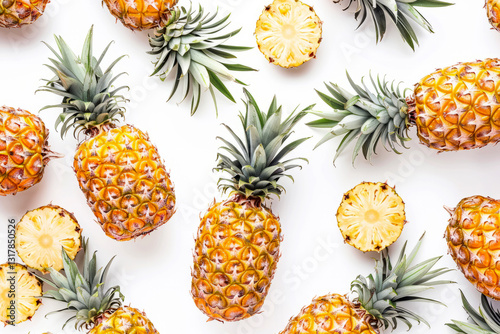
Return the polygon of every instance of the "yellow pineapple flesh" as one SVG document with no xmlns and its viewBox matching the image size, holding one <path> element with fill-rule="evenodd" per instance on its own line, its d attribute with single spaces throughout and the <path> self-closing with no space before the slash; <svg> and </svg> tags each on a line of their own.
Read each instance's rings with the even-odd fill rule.
<svg viewBox="0 0 500 334">
<path fill-rule="evenodd" d="M 53 205 L 48 205 L 34 210 L 28 211 L 22 218 L 16 226 L 16 237 L 15 244 L 16 250 L 19 256 L 28 267 L 47 273 L 49 268 L 53 268 L 57 271 L 63 270 L 63 260 L 61 254 L 61 249 L 63 249 L 71 259 L 75 258 L 81 246 L 81 229 L 74 215 L 61 207 Z"/>
<path fill-rule="evenodd" d="M 119 127 L 104 126 L 96 135 L 81 143 L 75 154 L 74 161 L 74 168 L 80 187 L 84 193 L 88 203 L 105 233 L 110 237 L 120 241 L 130 240 L 147 234 L 166 223 L 171 217 L 175 211 L 175 199 L 174 188 L 156 147 L 151 143 L 147 134 L 130 125 L 126 125 Z"/>
<path fill-rule="evenodd" d="M 321 42 L 322 30 L 322 24 L 319 18 L 311 6 L 305 4 L 298 0 L 275 0 L 272 4 L 266 7 L 258 20 L 255 33 L 258 46 L 260 50 L 268 60 L 270 62 L 285 68 L 295 67 L 299 66 L 308 61 L 316 56 L 316 52 Z"/>
<path fill-rule="evenodd" d="M 360 184 L 345 194 L 337 212 L 337 217 L 338 225 L 344 239 L 347 243 L 364 252 L 373 251 L 380 251 L 395 242 L 399 237 L 406 222 L 405 206 L 400 196 L 396 193 L 395 189 L 389 186 L 385 183 L 377 183 L 365 182 Z"/>
<path fill-rule="evenodd" d="M 50 151 L 48 144 L 48 137 L 49 133 L 42 120 L 38 117 L 25 110 L 5 107 L 0 107 L 0 195 L 3 196 L 23 191 L 40 182 L 43 176 L 44 168 L 49 161 L 58 155 Z"/>
<path fill-rule="evenodd" d="M 487 14 L 489 21 L 495 30 L 500 31 L 500 0 L 486 0 L 486 6 Z"/>
<path fill-rule="evenodd" d="M 27 270 L 27 268 L 19 264 L 7 264 L 0 265 L 0 321 L 7 325 L 15 325 L 31 319 L 41 304 L 42 288 L 42 284 L 38 278 Z"/>
<path fill-rule="evenodd" d="M 417 126 L 418 136 L 423 144 L 431 148 L 441 151 L 451 151 L 464 150 L 483 147 L 491 143 L 497 143 L 500 139 L 500 103 L 497 98 L 497 87 L 500 82 L 500 59 L 488 59 L 481 61 L 462 63 L 435 71 L 422 79 L 415 87 L 415 110 L 410 116 Z"/>
<path fill-rule="evenodd" d="M 371 334 L 379 334 L 379 331 L 372 327 L 369 320 L 373 320 L 359 305 L 355 305 L 344 296 L 337 294 L 329 294 L 314 299 L 311 304 L 303 308 L 297 316 L 291 318 L 286 327 L 280 334 L 324 334 L 328 333 Z"/>
<path fill-rule="evenodd" d="M 476 288 L 481 293 L 493 299 L 500 300 L 500 205 L 500 201 L 487 197 L 477 196 L 462 199 L 455 209 L 449 211 L 451 215 L 445 234 L 450 254 L 464 275 Z"/>
<path fill-rule="evenodd" d="M 210 208 L 201 221 L 198 231 L 194 253 L 194 268 L 192 272 L 192 295 L 198 308 L 206 314 L 211 320 L 230 321 L 238 321 L 249 317 L 259 312 L 270 287 L 271 281 L 275 272 L 280 254 L 279 249 L 282 237 L 280 222 L 271 212 L 254 200 L 247 199 L 237 195 L 223 202 L 216 203 Z"/>
<path fill-rule="evenodd" d="M 157 334 L 159 333 L 155 328 L 151 321 L 147 318 L 145 313 L 135 308 L 124 306 L 119 308 L 110 315 L 103 316 L 95 327 L 88 332 L 88 334 L 102 334 L 106 333 L 121 334 Z"/>
<path fill-rule="evenodd" d="M 122 22 L 127 28 L 134 30 L 147 30 L 160 27 L 166 22 L 168 21 L 171 16 L 170 12 L 179 0 L 102 0 L 107 6 L 112 15 Z"/>
<path fill-rule="evenodd" d="M 38 19 L 43 13 L 47 4 L 51 1 L 49 0 L 2 0 L 0 3 L 0 28 L 17 28 L 32 23 Z"/>
</svg>

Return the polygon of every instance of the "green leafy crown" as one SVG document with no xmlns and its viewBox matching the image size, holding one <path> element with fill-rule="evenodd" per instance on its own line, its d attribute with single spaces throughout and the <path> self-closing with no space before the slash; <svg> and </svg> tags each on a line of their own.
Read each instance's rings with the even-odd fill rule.
<svg viewBox="0 0 500 334">
<path fill-rule="evenodd" d="M 54 312 L 48 313 L 51 314 L 66 311 L 70 311 L 75 314 L 65 322 L 63 328 L 71 321 L 75 321 L 75 328 L 83 329 L 81 328 L 89 329 L 93 328 L 102 316 L 111 314 L 122 305 L 124 298 L 118 285 L 105 290 L 105 281 L 112 262 L 114 258 L 109 261 L 105 268 L 97 269 L 96 251 L 91 258 L 88 249 L 88 240 L 84 238 L 83 243 L 84 262 L 83 269 L 83 273 L 80 272 L 76 263 L 70 259 L 63 248 L 62 252 L 64 267 L 64 275 L 49 267 L 50 276 L 51 280 L 39 277 L 44 282 L 55 288 L 44 293 L 43 297 L 52 299 L 66 303 L 66 308 Z"/>
<path fill-rule="evenodd" d="M 377 76 L 376 81 L 370 74 L 370 79 L 375 92 L 370 91 L 362 79 L 362 87 L 354 83 L 348 73 L 347 75 L 349 82 L 356 94 L 350 92 L 333 83 L 325 84 L 328 91 L 327 94 L 317 91 L 321 99 L 333 110 L 326 112 L 311 112 L 321 118 L 308 123 L 309 126 L 319 128 L 329 128 L 330 130 L 319 142 L 316 147 L 338 136 L 343 136 L 335 155 L 334 162 L 338 157 L 351 143 L 355 141 L 352 159 L 352 164 L 361 151 L 365 159 L 371 160 L 372 155 L 376 153 L 377 146 L 381 143 L 387 150 L 400 153 L 397 148 L 398 144 L 406 149 L 405 142 L 409 140 L 408 133 L 408 128 L 411 122 L 409 115 L 413 107 L 414 102 L 411 98 L 405 99 L 405 91 L 401 91 L 400 86 L 389 82 Z"/>
<path fill-rule="evenodd" d="M 500 333 L 500 312 L 494 309 L 488 299 L 485 295 L 481 295 L 481 305 L 478 312 L 473 308 L 467 300 L 462 291 L 461 290 L 461 295 L 464 308 L 472 322 L 473 323 L 468 323 L 455 320 L 451 323 L 445 324 L 458 333 L 473 334 L 496 334 Z"/>
<path fill-rule="evenodd" d="M 278 182 L 281 177 L 286 176 L 294 180 L 286 171 L 302 166 L 293 162 L 299 160 L 308 161 L 303 158 L 295 158 L 283 161 L 284 157 L 308 138 L 298 139 L 282 147 L 292 133 L 292 129 L 300 119 L 302 119 L 313 106 L 308 107 L 298 112 L 294 110 L 286 119 L 282 120 L 282 107 L 278 105 L 275 96 L 267 112 L 261 111 L 256 101 L 248 91 L 244 89 L 245 97 L 245 113 L 240 113 L 240 118 L 245 136 L 241 139 L 229 126 L 225 126 L 239 147 L 237 147 L 223 138 L 217 137 L 225 144 L 218 155 L 218 164 L 216 170 L 228 172 L 232 179 L 220 178 L 219 187 L 225 191 L 229 190 L 239 193 L 248 198 L 253 197 L 264 199 L 270 194 L 280 195 L 284 189 Z M 224 153 L 229 153 L 230 157 Z"/>
<path fill-rule="evenodd" d="M 150 45 L 153 49 L 148 53 L 156 56 L 155 69 L 152 75 L 158 75 L 163 81 L 175 70 L 175 82 L 168 100 L 172 98 L 176 92 L 180 89 L 184 101 L 190 92 L 192 93 L 191 108 L 191 115 L 197 111 L 203 91 L 208 89 L 212 96 L 217 111 L 217 106 L 214 88 L 231 101 L 235 102 L 234 98 L 223 82 L 222 79 L 244 84 L 233 76 L 232 71 L 255 71 L 254 69 L 244 65 L 232 63 L 228 60 L 236 58 L 233 51 L 243 51 L 251 49 L 250 47 L 236 46 L 226 44 L 227 40 L 239 33 L 241 29 L 225 32 L 224 28 L 230 24 L 229 20 L 230 14 L 219 19 L 218 11 L 213 14 L 204 14 L 204 8 L 200 5 L 197 12 L 191 8 L 187 9 L 183 7 L 172 10 L 172 15 L 166 26 L 157 30 L 155 36 L 150 37 Z"/>
<path fill-rule="evenodd" d="M 395 24 L 405 42 L 414 50 L 416 45 L 418 45 L 418 39 L 412 25 L 412 22 L 417 24 L 429 32 L 433 33 L 433 29 L 431 25 L 418 11 L 415 7 L 443 7 L 453 5 L 452 3 L 445 2 L 437 0 L 350 0 L 345 9 L 349 9 L 356 1 L 355 19 L 360 21 L 358 28 L 364 23 L 367 17 L 371 17 L 373 21 L 375 29 L 377 42 L 382 40 L 386 32 L 388 18 Z M 342 0 L 333 0 L 337 3 Z"/>
<path fill-rule="evenodd" d="M 357 301 L 376 321 L 376 327 L 396 329 L 399 320 L 411 328 L 411 320 L 429 325 L 422 317 L 401 305 L 401 303 L 417 301 L 445 305 L 440 302 L 432 299 L 418 296 L 422 292 L 432 289 L 437 285 L 455 283 L 451 281 L 437 280 L 432 279 L 452 270 L 443 268 L 431 270 L 441 257 L 435 257 L 414 265 L 413 262 L 421 246 L 423 235 L 409 255 L 405 254 L 406 242 L 401 250 L 397 263 L 392 266 L 387 247 L 381 252 L 380 260 L 376 262 L 375 273 L 366 277 L 360 276 L 351 283 L 351 289 L 357 296 Z"/>
<path fill-rule="evenodd" d="M 47 91 L 63 97 L 62 104 L 46 106 L 42 110 L 50 108 L 64 108 L 62 112 L 56 121 L 56 128 L 61 125 L 61 136 L 63 137 L 71 127 L 74 127 L 74 136 L 78 132 L 96 127 L 102 124 L 113 123 L 118 116 L 124 117 L 124 108 L 120 107 L 118 103 L 126 101 L 124 97 L 117 94 L 128 87 L 124 86 L 112 89 L 112 85 L 123 73 L 113 76 L 112 69 L 124 56 L 118 57 L 105 71 L 101 69 L 101 64 L 109 48 L 113 42 L 109 43 L 98 59 L 93 56 L 93 26 L 86 37 L 80 57 L 75 54 L 61 37 L 55 36 L 55 40 L 59 51 L 57 51 L 48 44 L 44 42 L 57 58 L 49 58 L 51 64 L 46 65 L 56 76 L 50 80 L 44 80 L 48 83 L 38 91 Z"/>
</svg>

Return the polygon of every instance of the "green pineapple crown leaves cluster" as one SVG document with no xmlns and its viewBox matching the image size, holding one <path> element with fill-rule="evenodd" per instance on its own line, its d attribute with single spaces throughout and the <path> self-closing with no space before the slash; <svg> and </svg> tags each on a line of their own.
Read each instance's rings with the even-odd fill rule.
<svg viewBox="0 0 500 334">
<path fill-rule="evenodd" d="M 354 18 L 360 22 L 358 28 L 364 24 L 367 17 L 371 17 L 375 28 L 376 36 L 376 41 L 379 42 L 383 39 L 387 29 L 387 18 L 389 18 L 396 26 L 405 42 L 415 51 L 415 45 L 418 45 L 418 39 L 412 23 L 415 23 L 432 34 L 433 32 L 432 25 L 420 13 L 415 7 L 446 7 L 454 4 L 438 0 L 350 0 L 344 10 L 351 8 L 356 1 L 357 5 Z M 338 4 L 341 0 L 334 0 Z"/>
<path fill-rule="evenodd" d="M 481 297 L 481 306 L 479 307 L 479 311 L 476 311 L 467 300 L 462 291 L 460 290 L 463 306 L 469 317 L 472 321 L 472 323 L 468 323 L 456 320 L 452 320 L 452 323 L 447 323 L 446 325 L 454 330 L 458 333 L 473 334 L 496 334 L 500 333 L 500 312 L 494 309 L 486 296 L 482 294 Z"/>
<path fill-rule="evenodd" d="M 67 311 L 75 313 L 72 317 L 67 320 L 63 326 L 63 330 L 69 322 L 75 321 L 75 328 L 83 329 L 81 328 L 89 329 L 93 328 L 99 320 L 101 316 L 111 314 L 121 306 L 124 299 L 124 297 L 120 290 L 119 286 L 114 286 L 105 290 L 105 281 L 114 257 L 110 260 L 104 268 L 97 269 L 96 251 L 91 258 L 88 249 L 88 239 L 82 239 L 84 259 L 83 273 L 79 270 L 77 265 L 74 261 L 70 259 L 63 248 L 62 253 L 64 268 L 64 275 L 60 273 L 52 268 L 47 269 L 50 273 L 51 280 L 41 277 L 40 279 L 54 288 L 44 293 L 43 297 L 60 301 L 66 303 L 66 308 L 52 312 L 46 315 Z"/>
<path fill-rule="evenodd" d="M 336 137 L 343 136 L 334 156 L 334 162 L 338 157 L 351 143 L 355 142 L 352 158 L 353 164 L 361 151 L 365 159 L 370 160 L 380 143 L 388 150 L 399 154 L 397 146 L 407 148 L 404 143 L 409 140 L 408 128 L 411 124 L 410 116 L 411 100 L 404 97 L 408 89 L 401 90 L 400 84 L 391 83 L 379 76 L 375 78 L 370 74 L 370 80 L 375 92 L 372 92 L 362 79 L 362 86 L 355 84 L 347 72 L 348 80 L 356 95 L 333 83 L 327 84 L 325 83 L 328 93 L 317 92 L 320 97 L 332 110 L 327 112 L 310 112 L 321 118 L 308 123 L 309 126 L 317 128 L 329 128 L 330 130 L 318 143 L 316 147 Z"/>
<path fill-rule="evenodd" d="M 157 30 L 154 36 L 150 36 L 150 45 L 153 49 L 148 53 L 158 57 L 155 63 L 155 69 L 152 75 L 158 75 L 163 81 L 175 71 L 175 82 L 167 102 L 172 98 L 177 91 L 181 92 L 184 101 L 190 93 L 192 94 L 191 105 L 191 116 L 195 113 L 199 106 L 203 90 L 210 90 L 217 112 L 217 105 L 215 89 L 232 102 L 236 102 L 234 98 L 224 83 L 223 79 L 245 85 L 244 83 L 235 78 L 232 72 L 237 71 L 257 71 L 253 68 L 240 64 L 233 63 L 229 60 L 237 57 L 232 53 L 253 49 L 249 47 L 228 45 L 227 40 L 239 33 L 241 29 L 226 32 L 225 28 L 229 25 L 230 14 L 220 18 L 217 11 L 213 14 L 205 14 L 204 9 L 200 4 L 198 11 L 182 7 L 173 9 L 171 17 L 165 26 Z"/>
<path fill-rule="evenodd" d="M 101 69 L 101 64 L 113 41 L 109 43 L 98 59 L 93 54 L 93 25 L 86 37 L 80 57 L 76 55 L 61 37 L 55 36 L 58 52 L 47 43 L 43 42 L 57 58 L 48 58 L 53 65 L 45 65 L 56 75 L 52 80 L 46 80 L 46 85 L 39 88 L 38 91 L 50 92 L 63 97 L 62 103 L 45 107 L 40 110 L 52 108 L 63 108 L 62 112 L 56 121 L 56 130 L 61 124 L 61 137 L 64 137 L 71 127 L 74 126 L 74 136 L 79 132 L 93 128 L 103 124 L 113 123 L 118 116 L 124 117 L 125 109 L 118 104 L 126 100 L 119 92 L 129 87 L 125 86 L 112 88 L 113 83 L 124 73 L 113 76 L 112 69 L 125 55 L 118 58 L 105 70 Z"/>
<path fill-rule="evenodd" d="M 411 320 L 429 325 L 427 321 L 419 315 L 407 309 L 399 303 L 421 301 L 445 305 L 437 300 L 417 296 L 421 293 L 431 289 L 438 285 L 456 283 L 451 281 L 433 279 L 453 270 L 442 268 L 432 270 L 442 256 L 432 258 L 417 264 L 413 265 L 414 260 L 421 246 L 424 237 L 423 235 L 409 255 L 405 254 L 407 242 L 403 246 L 396 264 L 392 266 L 387 247 L 380 254 L 380 260 L 376 262 L 375 273 L 365 277 L 360 275 L 351 283 L 351 291 L 357 295 L 357 301 L 376 321 L 379 327 L 396 329 L 399 320 L 406 324 L 410 330 L 412 326 Z"/>
<path fill-rule="evenodd" d="M 244 88 L 246 100 L 243 101 L 245 105 L 245 113 L 240 113 L 240 119 L 245 135 L 241 139 L 229 126 L 224 125 L 239 147 L 237 147 L 225 139 L 218 137 L 225 145 L 218 154 L 218 162 L 216 170 L 226 172 L 231 175 L 231 179 L 223 178 L 219 179 L 219 187 L 225 192 L 229 190 L 234 193 L 239 193 L 247 198 L 254 197 L 264 200 L 271 194 L 280 195 L 284 189 L 278 182 L 281 177 L 285 176 L 294 179 L 286 172 L 295 168 L 301 168 L 300 164 L 294 162 L 298 160 L 308 161 L 303 158 L 294 158 L 283 161 L 283 158 L 309 138 L 298 139 L 282 147 L 292 133 L 292 129 L 315 105 L 311 105 L 297 113 L 297 108 L 283 121 L 282 108 L 278 104 L 275 96 L 267 112 L 261 110 L 253 96 Z M 230 156 L 226 155 L 226 151 Z"/>
</svg>

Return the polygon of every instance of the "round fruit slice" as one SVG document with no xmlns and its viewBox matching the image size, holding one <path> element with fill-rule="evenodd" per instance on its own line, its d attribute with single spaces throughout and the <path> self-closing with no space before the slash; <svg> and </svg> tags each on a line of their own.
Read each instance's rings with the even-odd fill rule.
<svg viewBox="0 0 500 334">
<path fill-rule="evenodd" d="M 373 251 L 379 252 L 393 243 L 397 240 L 401 233 L 406 220 L 404 203 L 400 197 L 393 188 L 384 183 L 373 183 L 365 182 L 358 185 L 344 195 L 343 200 L 337 212 L 337 219 L 339 228 L 344 238 L 347 243 L 364 252 Z"/>
<path fill-rule="evenodd" d="M 63 268 L 63 263 L 61 249 L 63 248 L 71 259 L 74 259 L 80 248 L 81 244 L 81 229 L 74 215 L 59 206 L 52 205 L 48 205 L 28 212 L 24 215 L 16 227 L 16 249 L 19 256 L 28 267 L 47 273 L 47 267 L 59 271 Z"/>
<path fill-rule="evenodd" d="M 299 66 L 315 57 L 318 48 L 321 42 L 322 30 L 322 23 L 311 6 L 305 4 L 298 0 L 275 0 L 272 4 L 266 7 L 258 20 L 255 33 L 258 46 L 260 50 L 270 62 L 285 68 L 295 67 Z"/>
<path fill-rule="evenodd" d="M 41 304 L 42 288 L 42 284 L 38 278 L 27 270 L 25 266 L 18 264 L 2 264 L 0 267 L 0 321 L 7 325 L 14 325 L 31 319 Z"/>
</svg>

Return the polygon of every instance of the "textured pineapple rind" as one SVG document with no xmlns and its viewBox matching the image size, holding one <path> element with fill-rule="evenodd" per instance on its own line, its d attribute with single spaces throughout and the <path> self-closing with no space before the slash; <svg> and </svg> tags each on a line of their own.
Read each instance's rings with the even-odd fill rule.
<svg viewBox="0 0 500 334">
<path fill-rule="evenodd" d="M 110 332 L 117 334 L 133 334 L 138 333 L 155 334 L 159 334 L 150 320 L 147 318 L 145 313 L 135 308 L 128 306 L 123 306 L 110 315 L 104 317 L 100 320 L 99 324 L 89 331 L 88 334 L 102 334 Z"/>
<path fill-rule="evenodd" d="M 500 1 L 498 0 L 486 0 L 486 8 L 488 19 L 490 23 L 495 30 L 500 31 Z"/>
<path fill-rule="evenodd" d="M 475 62 L 459 63 L 452 66 L 437 70 L 423 78 L 416 86 L 415 91 L 416 108 L 414 114 L 418 137 L 423 145 L 441 151 L 452 151 L 465 150 L 483 147 L 491 143 L 497 143 L 500 139 L 500 105 L 499 101 L 500 65 L 500 59 L 494 58 Z"/>
<path fill-rule="evenodd" d="M 27 241 L 23 239 L 24 236 L 21 231 L 23 224 L 30 224 L 30 222 L 24 222 L 25 217 L 30 213 L 35 213 L 36 211 L 48 209 L 58 211 L 57 214 L 63 217 L 68 216 L 75 228 L 73 235 L 65 235 L 63 240 L 71 239 L 77 242 L 70 249 L 61 245 L 65 250 L 70 259 L 74 259 L 80 249 L 82 241 L 81 232 L 82 231 L 78 222 L 74 214 L 57 205 L 48 204 L 48 205 L 29 211 L 24 215 L 16 226 L 16 235 L 15 246 L 18 255 L 27 266 L 32 269 L 38 270 L 45 274 L 49 272 L 47 269 L 49 266 L 39 263 L 35 263 L 24 251 L 25 246 L 22 244 Z M 63 270 L 63 261 L 61 253 L 57 253 L 61 264 L 51 267 L 58 271 Z M 40 256 L 39 252 L 33 256 Z M 54 235 L 58 231 L 53 231 Z"/>
<path fill-rule="evenodd" d="M 127 241 L 150 233 L 167 222 L 175 212 L 175 195 L 173 185 L 156 148 L 150 141 L 148 135 L 131 125 L 124 125 L 117 128 L 103 129 L 95 136 L 81 143 L 76 151 L 73 166 L 80 186 L 86 198 L 89 205 L 106 235 L 116 240 Z"/>
<path fill-rule="evenodd" d="M 5 0 L 0 2 L 0 28 L 19 28 L 25 25 L 31 24 L 37 20 L 43 13 L 47 4 L 51 1 L 49 0 Z"/>
<path fill-rule="evenodd" d="M 194 253 L 194 267 L 192 271 L 192 296 L 197 307 L 212 320 L 227 321 L 237 321 L 248 318 L 258 313 L 262 307 L 274 276 L 280 254 L 279 248 L 282 239 L 281 228 L 278 218 L 274 216 L 270 210 L 251 200 L 242 199 L 237 196 L 211 206 L 201 221 L 198 231 Z"/>
<path fill-rule="evenodd" d="M 473 196 L 462 199 L 453 211 L 444 235 L 448 244 L 449 252 L 460 270 L 479 292 L 493 299 L 500 300 L 500 269 L 500 257 L 499 253 L 500 247 L 500 201 L 488 197 L 478 196 Z"/>
<path fill-rule="evenodd" d="M 371 326 L 364 316 L 366 312 L 349 301 L 347 297 L 339 294 L 330 294 L 314 298 L 311 304 L 303 308 L 297 316 L 291 318 L 284 330 L 278 334 L 315 334 L 320 333 L 339 334 L 343 333 L 356 334 L 379 334 L 379 332 Z"/>
</svg>

